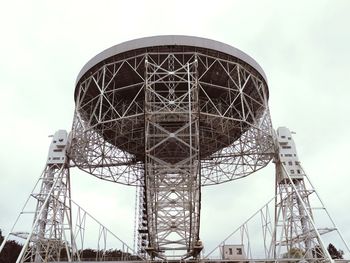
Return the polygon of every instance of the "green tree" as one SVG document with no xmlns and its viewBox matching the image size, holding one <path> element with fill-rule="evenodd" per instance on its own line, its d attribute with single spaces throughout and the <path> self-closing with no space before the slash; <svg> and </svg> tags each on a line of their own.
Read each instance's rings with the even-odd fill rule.
<svg viewBox="0 0 350 263">
<path fill-rule="evenodd" d="M 2 236 L 2 231 L 0 228 L 0 245 L 1 245 L 4 239 L 4 236 Z"/>
<path fill-rule="evenodd" d="M 15 241 L 13 240 L 8 240 L 5 245 L 0 255 L 0 263 L 15 263 L 21 251 L 22 247 L 23 246 L 19 244 Z M 3 242 L 4 238 L 4 236 L 2 236 L 2 232 L 0 228 L 0 244 Z"/>
<path fill-rule="evenodd" d="M 303 257 L 305 253 L 304 250 L 303 250 L 299 248 L 291 247 L 293 248 L 289 249 L 287 253 L 283 254 L 283 258 L 301 258 Z"/>
<path fill-rule="evenodd" d="M 7 241 L 1 253 L 0 258 L 0 263 L 15 263 L 21 251 L 22 247 L 22 246 L 15 241 L 14 240 L 10 240 L 8 241 Z"/>
<path fill-rule="evenodd" d="M 321 247 L 318 245 L 316 245 L 312 250 L 313 259 L 314 258 L 324 258 L 324 254 Z"/>
<path fill-rule="evenodd" d="M 345 253 L 341 250 L 337 250 L 335 246 L 331 243 L 329 244 L 327 249 L 329 253 L 333 260 L 334 259 L 343 259 L 343 254 Z"/>
</svg>

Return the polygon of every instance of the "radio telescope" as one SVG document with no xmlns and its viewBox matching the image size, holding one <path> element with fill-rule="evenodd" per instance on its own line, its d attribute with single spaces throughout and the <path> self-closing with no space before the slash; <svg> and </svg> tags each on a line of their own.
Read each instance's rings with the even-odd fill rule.
<svg viewBox="0 0 350 263">
<path fill-rule="evenodd" d="M 143 200 L 140 228 L 141 250 L 147 251 L 151 256 L 164 257 L 170 252 L 178 257 L 197 256 L 202 247 L 199 239 L 201 186 L 226 182 L 246 176 L 267 165 L 273 156 L 273 145 L 272 130 L 268 108 L 268 90 L 264 72 L 252 58 L 237 49 L 219 42 L 202 38 L 182 36 L 161 36 L 134 40 L 117 45 L 102 52 L 88 62 L 80 72 L 76 82 L 75 97 L 76 106 L 69 157 L 79 168 L 102 179 L 129 185 L 143 185 Z"/>
<path fill-rule="evenodd" d="M 340 234 L 333 221 L 329 225 L 318 227 L 314 219 L 314 209 L 309 200 L 319 200 L 318 209 L 328 214 L 300 164 L 291 131 L 283 126 L 275 131 L 272 127 L 268 105 L 269 92 L 265 72 L 251 57 L 234 47 L 212 40 L 188 36 L 155 36 L 128 41 L 105 50 L 90 60 L 79 73 L 74 90 L 75 108 L 71 133 L 60 130 L 53 136 L 45 168 L 8 236 L 0 246 L 0 254 L 9 236 L 22 237 L 25 241 L 17 262 L 36 262 L 83 261 L 87 217 L 98 225 L 96 257 L 87 260 L 105 261 L 109 254 L 120 260 L 171 260 L 200 259 L 203 246 L 200 235 L 201 187 L 224 183 L 247 176 L 264 167 L 273 159 L 276 166 L 275 196 L 272 200 L 273 220 L 267 210 L 268 205 L 260 210 L 263 242 L 259 249 L 265 249 L 261 262 L 309 261 L 332 262 L 331 257 L 321 236 L 333 232 Z M 137 247 L 134 251 L 73 201 L 70 192 L 70 167 L 76 167 L 101 179 L 139 188 L 138 204 Z M 223 260 L 253 261 L 258 258 L 251 253 L 252 241 L 244 248 L 248 235 L 247 222 L 238 229 L 240 240 L 235 244 L 227 244 L 228 237 L 220 244 Z M 26 214 L 35 215 L 30 232 L 15 231 L 16 223 Z M 107 235 L 112 235 L 123 249 L 114 251 L 108 250 Z M 289 258 L 295 250 L 303 257 L 297 260 Z M 28 204 L 33 199 L 36 207 L 31 211 Z M 76 221 L 72 220 L 74 208 L 76 213 Z"/>
</svg>

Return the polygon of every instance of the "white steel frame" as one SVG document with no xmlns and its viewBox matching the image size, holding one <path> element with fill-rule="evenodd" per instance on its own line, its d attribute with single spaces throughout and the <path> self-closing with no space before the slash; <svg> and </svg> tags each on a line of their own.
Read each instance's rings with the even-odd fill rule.
<svg viewBox="0 0 350 263">
<path fill-rule="evenodd" d="M 146 60 L 145 126 L 145 163 L 146 193 L 149 237 L 148 250 L 152 257 L 182 257 L 197 256 L 198 252 L 194 249 L 199 239 L 200 184 L 199 135 L 198 87 L 196 80 L 196 71 L 197 61 L 195 57 L 183 64 L 171 53 L 161 60 L 156 61 L 150 55 Z M 163 87 L 164 84 L 169 90 L 159 90 L 159 86 Z M 180 123 L 175 128 L 168 123 Z M 180 84 L 185 84 L 185 90 L 179 88 Z M 168 152 L 169 150 L 174 151 L 174 147 L 176 152 Z"/>
<path fill-rule="evenodd" d="M 142 257 L 166 259 L 178 259 L 197 258 L 202 248 L 199 234 L 200 224 L 201 186 L 219 184 L 244 177 L 264 167 L 275 157 L 277 178 L 285 176 L 284 180 L 276 180 L 275 217 L 273 222 L 266 206 L 257 213 L 261 214 L 265 254 L 265 258 L 277 261 L 294 247 L 304 251 L 303 259 L 314 260 L 316 246 L 322 255 L 316 259 L 331 261 L 330 256 L 322 242 L 321 235 L 337 229 L 335 227 L 322 230 L 315 225 L 308 197 L 317 191 L 305 185 L 305 176 L 296 178 L 290 175 L 280 160 L 268 109 L 268 90 L 264 78 L 256 69 L 234 56 L 210 49 L 176 45 L 168 47 L 164 46 L 125 51 L 121 54 L 116 54 L 95 65 L 78 80 L 75 92 L 76 106 L 72 129 L 64 155 L 65 162 L 49 162 L 39 180 L 40 190 L 33 190 L 31 197 L 37 201 L 32 229 L 29 233 L 11 231 L 10 235 L 25 237 L 25 245 L 17 262 L 30 261 L 60 261 L 64 250 L 68 261 L 80 260 L 79 243 L 83 246 L 84 240 L 86 212 L 78 207 L 76 230 L 72 224 L 72 201 L 70 195 L 69 168 L 75 166 L 101 179 L 139 187 L 136 217 L 138 253 Z M 96 260 L 103 260 L 106 247 L 106 234 L 110 232 L 95 220 L 101 226 L 98 235 L 98 248 L 103 247 L 101 254 Z M 246 256 L 252 257 L 247 225 L 248 221 L 239 228 L 242 238 L 248 241 Z M 131 251 L 126 244 L 118 239 L 127 251 Z M 0 253 L 4 246 L 4 242 L 0 248 Z"/>
<path fill-rule="evenodd" d="M 72 202 L 70 194 L 69 167 L 76 166 L 102 179 L 139 187 L 138 222 L 138 252 L 141 260 L 146 257 L 168 259 L 174 255 L 174 259 L 197 258 L 203 246 L 199 238 L 201 186 L 221 183 L 243 177 L 266 166 L 274 155 L 276 166 L 276 178 L 287 177 L 283 180 L 276 180 L 276 195 L 273 200 L 275 219 L 271 219 L 269 203 L 255 214 L 261 217 L 262 234 L 265 259 L 269 261 L 286 261 L 285 257 L 294 247 L 303 251 L 302 259 L 309 261 L 332 261 L 321 236 L 335 231 L 341 236 L 331 219 L 331 226 L 319 227 L 315 224 L 309 198 L 313 195 L 320 199 L 304 172 L 297 178 L 291 176 L 279 157 L 278 143 L 274 141 L 267 101 L 265 83 L 239 63 L 198 53 L 148 53 L 103 66 L 81 84 L 77 98 L 73 129 L 68 142 L 66 161 L 62 163 L 48 163 L 34 190 L 29 199 L 36 199 L 37 205 L 34 211 L 26 211 L 26 205 L 19 217 L 26 213 L 35 214 L 31 231 L 27 233 L 12 230 L 0 247 L 0 253 L 10 235 L 25 238 L 24 247 L 17 262 L 32 261 L 79 261 L 84 241 L 87 212 L 78 207 L 76 226 L 72 225 Z M 123 64 L 127 65 L 143 80 L 133 86 L 137 90 L 128 105 L 125 101 L 117 101 L 119 89 L 107 90 L 112 81 L 105 82 L 107 72 L 116 77 Z M 206 74 L 213 66 L 223 71 L 229 80 L 226 86 L 220 86 L 206 81 Z M 232 234 L 240 233 L 242 243 L 246 243 L 246 254 L 250 260 L 254 259 L 249 236 L 248 220 Z M 94 219 L 100 226 L 97 245 L 101 252 L 95 260 L 103 260 L 107 236 L 111 232 Z M 104 138 L 103 129 L 117 130 L 124 140 L 119 148 L 111 138 Z M 132 250 L 115 236 L 121 244 L 127 261 Z M 210 94 L 212 87 L 223 92 L 221 97 L 214 100 Z M 96 86 L 99 92 L 91 97 L 90 82 Z M 216 135 L 227 132 L 232 133 L 226 138 L 221 138 Z M 321 209 L 329 216 L 321 200 Z M 74 161 L 74 166 L 68 162 L 69 157 Z M 230 135 L 236 139 L 225 145 L 230 142 Z M 219 247 L 227 243 L 227 238 Z M 297 259 L 287 258 L 291 262 Z M 246 90 L 249 82 L 250 91 Z"/>
<path fill-rule="evenodd" d="M 218 184 L 246 176 L 266 166 L 272 158 L 273 152 L 272 128 L 268 106 L 268 94 L 267 87 L 262 77 L 247 65 L 234 58 L 220 58 L 198 52 L 151 53 L 146 52 L 139 55 L 130 55 L 125 58 L 104 63 L 78 84 L 76 92 L 76 103 L 75 116 L 71 135 L 72 139 L 69 156 L 79 168 L 102 179 L 129 185 L 137 185 L 143 176 L 144 164 L 145 127 L 146 69 L 146 58 L 161 57 L 172 55 L 183 65 L 188 61 L 194 61 L 195 56 L 197 60 L 197 70 L 195 78 L 198 96 L 199 126 L 199 142 L 201 154 L 201 185 L 207 185 Z M 186 80 L 180 71 L 174 71 L 173 80 L 168 75 L 167 86 L 176 85 Z M 165 97 L 158 105 L 162 111 L 174 111 L 174 106 L 169 98 Z M 122 82 L 123 86 L 115 86 L 116 79 L 123 78 L 126 70 L 134 77 L 132 84 Z M 225 79 L 224 83 L 215 83 L 210 79 L 214 73 L 217 78 Z M 122 98 L 126 94 L 130 94 L 128 100 Z M 221 93 L 220 97 L 213 97 L 217 93 Z M 114 134 L 106 134 L 112 129 Z"/>
<path fill-rule="evenodd" d="M 350 250 L 341 233 L 338 229 L 308 177 L 300 165 L 301 172 L 298 176 L 290 174 L 286 164 L 280 160 L 279 144 L 276 140 L 276 153 L 274 158 L 276 175 L 276 195 L 239 227 L 227 237 L 215 248 L 206 255 L 204 259 L 210 259 L 219 249 L 219 253 L 222 257 L 222 249 L 224 245 L 232 244 L 233 240 L 239 244 L 244 244 L 246 259 L 252 262 L 264 261 L 271 262 L 334 262 L 327 249 L 326 240 L 337 240 L 342 249 L 350 256 Z M 322 213 L 322 221 L 316 222 L 314 217 L 315 211 L 320 217 Z M 256 224 L 260 221 L 260 227 Z"/>
<path fill-rule="evenodd" d="M 78 83 L 76 91 L 76 107 L 69 151 L 69 156 L 79 168 L 102 179 L 129 185 L 142 185 L 145 202 L 141 200 L 138 209 L 138 253 L 147 251 L 152 259 L 156 256 L 162 258 L 172 255 L 176 258 L 196 257 L 201 249 L 199 236 L 200 216 L 200 187 L 234 180 L 248 175 L 266 166 L 273 157 L 273 133 L 268 106 L 268 91 L 264 80 L 257 72 L 245 63 L 227 55 L 215 56 L 204 51 L 194 51 L 172 52 L 146 52 L 136 55 L 132 52 L 118 59 L 106 61 Z"/>
<path fill-rule="evenodd" d="M 66 155 L 66 147 L 62 145 L 60 149 L 54 148 L 60 152 L 60 158 L 50 158 L 50 154 L 45 168 L 20 213 L 11 230 L 0 246 L 0 254 L 9 239 L 20 239 L 23 243 L 22 249 L 16 263 L 29 262 L 59 262 L 64 261 L 69 262 L 82 261 L 84 249 L 89 248 L 94 249 L 98 252 L 95 259 L 88 259 L 97 261 L 106 260 L 106 252 L 111 249 L 110 244 L 112 241 L 115 249 L 119 248 L 120 254 L 118 260 L 126 261 L 129 260 L 143 260 L 143 258 L 137 257 L 135 252 L 131 248 L 71 199 L 70 188 L 70 169 L 69 160 Z M 86 236 L 93 230 L 87 229 L 87 220 L 90 228 L 93 223 L 95 229 L 97 224 L 98 231 L 93 238 L 96 242 L 90 239 L 88 248 L 86 245 Z M 26 215 L 30 215 L 34 216 L 33 222 L 29 232 L 24 232 L 21 223 L 28 221 Z M 50 149 L 57 140 L 54 136 Z M 61 159 L 56 162 L 55 159 Z M 89 246 L 93 243 L 93 247 Z"/>
</svg>

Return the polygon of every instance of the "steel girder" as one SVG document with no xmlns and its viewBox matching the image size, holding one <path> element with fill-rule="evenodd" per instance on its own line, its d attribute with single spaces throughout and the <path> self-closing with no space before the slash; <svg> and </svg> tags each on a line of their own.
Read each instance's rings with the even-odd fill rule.
<svg viewBox="0 0 350 263">
<path fill-rule="evenodd" d="M 38 262 L 59 261 L 62 256 L 67 258 L 67 252 L 70 258 L 72 239 L 71 231 L 72 225 L 71 219 L 70 190 L 69 170 L 64 164 L 60 165 L 57 164 L 53 165 L 48 165 L 40 178 L 41 182 L 41 188 L 39 193 L 32 193 L 37 200 L 37 204 L 36 211 L 33 223 L 33 228 L 22 251 L 24 252 L 21 262 L 32 261 Z"/>
<path fill-rule="evenodd" d="M 314 209 L 310 204 L 310 197 L 314 197 L 316 190 L 305 183 L 306 175 L 302 169 L 303 178 L 293 178 L 289 173 L 286 179 L 276 183 L 275 213 L 275 226 L 272 244 L 272 257 L 279 257 L 293 258 L 296 252 L 307 261 L 322 260 L 331 262 L 331 258 L 324 242 L 321 236 L 337 230 L 335 226 L 320 227 L 316 225 L 313 213 Z M 287 170 L 284 164 L 277 159 L 276 162 L 276 177 L 280 178 L 282 173 L 287 174 Z M 327 213 L 326 209 L 322 203 L 322 207 L 317 207 Z"/>
<path fill-rule="evenodd" d="M 291 132 L 286 127 L 281 127 L 276 130 L 275 153 L 274 159 L 276 175 L 275 196 L 226 238 L 214 249 L 205 256 L 205 258 L 213 258 L 214 253 L 227 260 L 228 255 L 224 253 L 224 246 L 233 246 L 239 244 L 242 250 L 242 261 L 307 262 L 334 262 L 326 246 L 328 242 L 334 244 L 349 255 L 350 250 L 319 196 L 301 165 L 297 155 L 296 148 Z"/>
<path fill-rule="evenodd" d="M 145 183 L 147 206 L 149 238 L 147 249 L 152 256 L 181 257 L 196 256 L 195 248 L 199 240 L 200 185 L 199 127 L 198 90 L 196 75 L 197 60 L 194 56 L 184 63 L 176 58 L 172 53 L 160 60 L 149 55 L 146 60 L 146 83 L 145 106 Z"/>
<path fill-rule="evenodd" d="M 95 257 L 88 260 L 97 260 L 95 261 L 107 260 L 107 255 L 111 256 L 112 248 L 116 251 L 113 260 L 130 260 L 134 259 L 142 260 L 142 258 L 136 256 L 136 253 L 108 229 L 78 205 L 71 199 L 70 172 L 69 160 L 67 158 L 66 147 L 69 143 L 66 131 L 60 130 L 53 137 L 49 152 L 47 163 L 44 170 L 27 200 L 12 228 L 0 246 L 0 254 L 4 248 L 7 241 L 11 239 L 19 240 L 17 238 L 23 239 L 23 247 L 17 259 L 16 263 L 28 262 L 63 262 L 82 261 L 87 258 L 86 254 L 93 249 L 96 251 Z M 31 220 L 34 221 L 27 229 L 23 226 Z"/>
<path fill-rule="evenodd" d="M 149 52 L 105 63 L 80 82 L 76 94 L 76 106 L 69 151 L 69 156 L 79 168 L 102 179 L 129 185 L 142 185 L 144 195 L 138 207 L 139 211 L 139 253 L 148 249 L 151 255 L 156 251 L 158 256 L 162 256 L 161 252 L 170 249 L 179 256 L 194 256 L 201 247 L 199 240 L 200 186 L 205 185 L 213 185 L 237 179 L 248 175 L 266 166 L 273 157 L 273 133 L 268 106 L 268 93 L 266 84 L 261 76 L 243 62 L 230 58 L 217 57 L 199 52 Z"/>
<path fill-rule="evenodd" d="M 198 98 L 199 130 L 199 139 L 202 185 L 213 185 L 237 179 L 248 175 L 266 166 L 273 157 L 273 133 L 268 106 L 268 92 L 266 83 L 258 74 L 243 62 L 226 58 L 216 57 L 198 52 L 178 52 L 173 54 L 181 64 L 193 56 L 197 56 L 197 71 L 196 75 Z M 79 89 L 76 90 L 76 102 L 75 115 L 71 134 L 72 140 L 69 156 L 79 168 L 99 178 L 128 185 L 138 185 L 143 176 L 145 157 L 145 96 L 146 92 L 145 63 L 146 57 L 165 57 L 171 53 L 154 53 L 150 52 L 129 57 L 104 64 L 96 69 L 82 81 L 78 83 Z M 169 99 L 163 101 L 163 111 L 171 111 L 172 106 Z M 132 86 L 119 80 L 127 75 L 134 80 Z M 174 78 L 175 82 L 168 78 L 168 84 L 164 80 L 162 85 L 177 85 L 179 78 Z"/>
</svg>

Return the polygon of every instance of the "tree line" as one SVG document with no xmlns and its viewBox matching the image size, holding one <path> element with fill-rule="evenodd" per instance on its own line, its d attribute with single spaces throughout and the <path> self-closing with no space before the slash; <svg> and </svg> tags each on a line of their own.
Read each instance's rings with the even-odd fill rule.
<svg viewBox="0 0 350 263">
<path fill-rule="evenodd" d="M 111 249 L 106 251 L 98 250 L 88 248 L 80 251 L 80 260 L 93 260 L 100 257 L 103 253 L 103 261 L 137 260 L 141 259 L 137 256 L 117 250 L 113 250 Z M 8 240 L 6 243 L 4 248 L 0 255 L 0 263 L 15 263 L 21 251 L 23 246 L 17 242 L 13 240 Z M 343 259 L 344 252 L 342 250 L 338 250 L 334 245 L 330 243 L 327 248 L 328 251 L 332 259 Z M 302 258 L 305 253 L 303 250 L 296 248 L 292 248 L 285 256 L 285 258 Z M 312 252 L 314 258 L 323 258 L 321 247 L 315 247 Z M 67 255 L 66 250 L 62 248 L 60 257 L 62 261 L 67 261 L 66 257 Z M 4 237 L 3 238 L 1 229 L 0 228 L 0 244 L 2 244 Z"/>
<path fill-rule="evenodd" d="M 141 259 L 137 256 L 127 253 L 123 252 L 120 250 L 114 249 L 106 250 L 106 251 L 87 248 L 83 250 L 79 251 L 81 261 L 85 260 L 89 261 L 94 260 L 97 258 L 101 258 L 101 255 L 103 255 L 103 261 L 110 261 L 133 260 L 137 260 Z M 5 245 L 0 255 L 0 263 L 15 263 L 23 247 L 22 245 L 14 240 L 8 240 Z M 65 249 L 62 249 L 60 255 L 61 261 L 68 261 L 67 256 Z M 2 244 L 4 237 L 0 228 L 0 244 Z"/>
<path fill-rule="evenodd" d="M 297 248 L 291 248 L 288 252 L 283 255 L 283 258 L 301 258 L 305 255 L 305 251 L 303 249 Z M 344 252 L 343 251 L 339 249 L 339 250 L 331 243 L 330 243 L 327 248 L 328 252 L 330 255 L 332 259 L 343 259 Z M 312 257 L 316 259 L 319 258 L 324 258 L 325 255 L 324 254 L 320 246 L 315 246 L 312 250 Z"/>
</svg>

